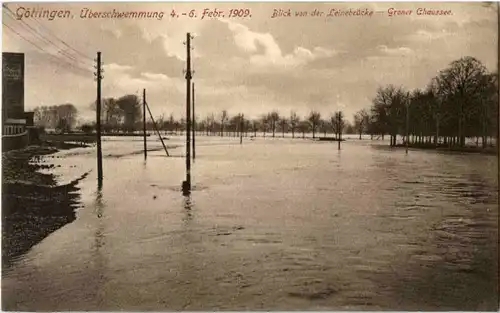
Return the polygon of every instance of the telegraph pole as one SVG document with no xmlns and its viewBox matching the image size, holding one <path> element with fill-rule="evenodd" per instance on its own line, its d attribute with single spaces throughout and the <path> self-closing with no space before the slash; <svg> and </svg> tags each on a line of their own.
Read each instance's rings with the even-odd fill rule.
<svg viewBox="0 0 500 313">
<path fill-rule="evenodd" d="M 410 106 L 410 100 L 409 95 L 408 93 L 406 108 L 406 141 L 405 139 L 406 152 L 404 153 L 408 154 L 409 140 L 409 124 Z"/>
<path fill-rule="evenodd" d="M 193 122 L 192 139 L 193 161 L 196 157 L 195 146 L 195 131 L 196 127 L 195 110 L 195 84 L 193 81 L 192 86 L 192 118 Z"/>
<path fill-rule="evenodd" d="M 338 116 L 338 127 L 339 131 L 338 146 L 338 150 L 342 149 L 341 148 L 342 132 L 342 111 L 339 111 Z"/>
<path fill-rule="evenodd" d="M 191 111 L 190 113 L 191 105 L 190 101 L 191 81 L 192 76 L 191 69 L 191 47 L 190 40 L 191 42 L 191 37 L 190 33 L 186 34 L 187 57 L 186 82 L 186 127 L 187 125 L 186 134 L 186 179 L 183 183 L 182 187 L 183 195 L 188 196 L 191 190 L 191 174 L 190 151 L 191 145 L 190 141 L 191 129 Z"/>
<path fill-rule="evenodd" d="M 148 159 L 147 158 L 147 147 L 146 128 L 146 89 L 143 89 L 143 132 L 144 150 L 144 160 Z"/>
<path fill-rule="evenodd" d="M 239 124 L 240 132 L 240 145 L 242 144 L 243 125 L 243 121 L 244 115 L 242 114 L 240 114 L 240 126 Z"/>
<path fill-rule="evenodd" d="M 102 78 L 103 78 L 101 74 L 102 70 L 101 65 L 102 67 L 101 60 L 101 52 L 97 52 L 96 67 L 97 73 L 95 73 L 96 77 L 97 85 L 96 113 L 96 123 L 97 159 L 98 186 L 99 189 L 102 188 L 103 180 L 102 157 L 101 136 L 101 82 Z"/>
</svg>

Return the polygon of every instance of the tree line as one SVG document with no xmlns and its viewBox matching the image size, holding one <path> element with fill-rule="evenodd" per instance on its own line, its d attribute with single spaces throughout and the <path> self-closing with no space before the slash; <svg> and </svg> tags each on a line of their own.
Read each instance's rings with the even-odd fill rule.
<svg viewBox="0 0 500 313">
<path fill-rule="evenodd" d="M 232 116 L 226 110 L 222 110 L 219 114 L 211 113 L 202 119 L 196 119 L 194 125 L 195 131 L 202 135 L 211 136 L 239 136 L 240 132 L 246 136 L 279 137 L 285 137 L 285 134 L 290 134 L 294 138 L 303 137 L 312 132 L 312 137 L 316 138 L 321 134 L 325 136 L 332 133 L 336 133 L 338 120 L 334 112 L 328 119 L 322 119 L 320 113 L 314 110 L 304 117 L 300 117 L 295 111 L 291 111 L 289 116 L 280 115 L 277 111 L 272 111 L 257 118 L 246 118 L 241 112 Z M 158 128 L 169 133 L 181 134 L 186 128 L 185 119 L 176 120 L 172 114 L 167 118 L 161 116 L 157 118 Z M 353 127 L 348 121 L 342 120 L 342 133 L 354 133 Z M 149 122 L 148 129 L 152 129 L 152 126 Z"/>
<path fill-rule="evenodd" d="M 483 64 L 473 57 L 464 57 L 450 63 L 448 67 L 440 71 L 437 76 L 432 79 L 424 89 L 406 90 L 402 87 L 397 87 L 390 85 L 379 88 L 369 111 L 365 110 L 359 111 L 355 116 L 355 125 L 360 133 L 364 132 L 383 137 L 389 134 L 391 147 L 395 145 L 397 136 L 402 136 L 411 143 L 416 145 L 453 146 L 465 147 L 466 138 L 474 139 L 478 146 L 480 141 L 483 148 L 493 144 L 492 138 L 498 139 L 498 74 L 488 72 Z"/>
<path fill-rule="evenodd" d="M 127 95 L 117 98 L 103 98 L 101 104 L 102 108 L 101 113 L 101 118 L 102 128 L 104 132 L 132 132 L 138 129 L 143 129 L 137 124 L 142 123 L 142 105 L 138 96 L 134 95 Z M 36 126 L 46 129 L 53 129 L 64 133 L 75 130 L 78 116 L 78 109 L 72 104 L 67 104 L 48 106 L 41 106 L 34 109 L 34 122 Z M 87 132 L 92 132 L 95 127 L 95 122 L 80 124 L 80 130 Z M 96 107 L 95 102 L 90 105 L 91 109 L 95 111 Z"/>
<path fill-rule="evenodd" d="M 275 137 L 279 136 L 284 137 L 286 133 L 291 133 L 293 137 L 304 137 L 311 132 L 314 139 L 321 133 L 325 136 L 331 133 L 336 133 L 340 130 L 338 116 L 339 112 L 335 112 L 324 120 L 319 112 L 312 110 L 306 117 L 300 117 L 295 111 L 291 111 L 289 116 L 280 115 L 276 110 L 263 114 L 259 117 L 249 119 L 240 113 L 231 116 L 227 110 L 221 110 L 219 114 L 211 113 L 201 119 L 197 117 L 193 124 L 195 131 L 202 135 L 213 136 L 238 136 L 240 132 L 244 132 L 246 136 L 251 135 L 256 136 L 260 135 L 264 137 L 269 136 Z M 111 98 L 104 98 L 101 103 L 101 123 L 103 131 L 107 133 L 142 131 L 142 105 L 140 99 L 135 95 L 127 95 L 117 99 Z M 185 118 L 176 119 L 172 113 L 167 117 L 162 115 L 155 118 L 156 124 L 159 130 L 172 134 L 182 134 L 186 129 L 186 123 Z M 341 114 L 341 132 L 346 133 L 355 133 L 353 126 Z M 95 128 L 95 122 L 81 125 L 80 130 L 91 133 Z M 154 130 L 154 125 L 149 118 L 146 126 L 146 130 Z M 95 102 L 90 106 L 95 112 Z"/>
<path fill-rule="evenodd" d="M 197 117 L 193 124 L 195 131 L 206 136 L 239 136 L 240 132 L 246 136 L 281 137 L 291 133 L 291 138 L 304 137 L 311 132 L 313 138 L 342 133 L 359 135 L 360 140 L 363 134 L 384 138 L 388 134 L 392 146 L 396 145 L 398 135 L 413 144 L 459 146 L 464 146 L 467 138 L 475 138 L 477 145 L 488 146 L 498 134 L 498 85 L 497 74 L 488 72 L 483 64 L 473 57 L 465 57 L 453 62 L 430 81 L 424 89 L 407 90 L 393 85 L 379 87 L 369 109 L 363 109 L 354 114 L 352 123 L 345 119 L 343 112 L 339 111 L 323 116 L 317 110 L 311 110 L 307 116 L 299 116 L 295 110 L 286 115 L 280 114 L 276 109 L 254 118 L 247 118 L 241 113 L 230 115 L 227 110 L 208 114 L 202 118 Z M 120 132 L 132 132 L 142 130 L 142 103 L 137 95 L 126 95 L 119 98 L 106 98 L 102 100 L 101 122 L 103 131 L 107 133 Z M 77 110 L 72 104 L 48 107 L 35 108 L 35 120 L 41 125 L 66 131 L 73 129 L 76 120 Z M 172 115 L 156 117 L 156 123 L 159 130 L 172 134 L 181 134 L 186 128 L 185 118 L 177 119 Z M 81 125 L 81 131 L 93 132 L 95 123 Z M 155 128 L 150 120 L 146 126 L 149 131 Z M 95 111 L 95 102 L 91 106 Z"/>
<path fill-rule="evenodd" d="M 49 106 L 40 106 L 34 109 L 34 124 L 41 128 L 47 128 L 59 130 L 63 132 L 68 132 L 75 127 L 78 111 L 76 107 L 72 104 L 68 103 L 66 104 L 57 105 Z"/>
</svg>

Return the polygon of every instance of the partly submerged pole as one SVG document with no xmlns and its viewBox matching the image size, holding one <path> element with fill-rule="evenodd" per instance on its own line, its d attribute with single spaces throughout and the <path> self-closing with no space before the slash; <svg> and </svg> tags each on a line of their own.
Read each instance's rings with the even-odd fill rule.
<svg viewBox="0 0 500 313">
<path fill-rule="evenodd" d="M 406 139 L 405 137 L 406 152 L 404 153 L 408 154 L 409 140 L 409 122 L 410 106 L 410 102 L 409 95 L 407 99 L 406 112 Z"/>
<path fill-rule="evenodd" d="M 240 114 L 239 133 L 240 131 L 240 144 L 242 144 L 243 132 L 243 123 L 244 115 L 242 114 Z"/>
<path fill-rule="evenodd" d="M 146 128 L 146 89 L 143 89 L 143 132 L 144 150 L 144 160 L 148 159 L 147 158 L 147 147 Z"/>
<path fill-rule="evenodd" d="M 338 134 L 339 132 L 338 141 L 338 150 L 341 150 L 342 131 L 342 113 L 343 112 L 339 111 L 338 116 Z"/>
<path fill-rule="evenodd" d="M 101 82 L 102 78 L 101 71 L 101 52 L 97 52 L 97 57 L 96 61 L 97 65 L 97 71 L 96 75 L 97 81 L 97 88 L 96 111 L 96 133 L 97 139 L 96 137 L 97 145 L 97 167 L 98 183 L 98 187 L 101 188 L 103 183 L 103 173 L 102 156 L 101 133 Z"/>
<path fill-rule="evenodd" d="M 191 59 L 190 54 L 191 48 L 190 44 L 191 36 L 188 32 L 186 36 L 187 38 L 186 42 L 187 50 L 187 58 L 186 81 L 186 142 L 186 180 L 183 182 L 182 189 L 184 195 L 189 195 L 191 190 L 191 173 L 190 152 L 191 120 L 191 115 L 190 111 L 191 105 L 190 101 L 191 81 Z"/>
<path fill-rule="evenodd" d="M 195 85 L 193 81 L 192 86 L 192 121 L 193 125 L 192 134 L 192 145 L 193 161 L 196 157 L 195 146 L 195 131 L 196 127 L 195 110 Z"/>
</svg>

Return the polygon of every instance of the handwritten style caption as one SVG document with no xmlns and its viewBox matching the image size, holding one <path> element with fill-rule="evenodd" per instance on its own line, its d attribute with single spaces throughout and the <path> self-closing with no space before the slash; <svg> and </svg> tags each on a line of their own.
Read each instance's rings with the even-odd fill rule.
<svg viewBox="0 0 500 313">
<path fill-rule="evenodd" d="M 391 17 L 417 15 L 435 15 L 433 16 L 453 15 L 453 11 L 449 10 L 420 8 L 415 9 L 417 10 L 391 8 L 384 10 L 375 11 L 367 8 L 357 8 L 339 9 L 334 8 L 327 10 L 321 10 L 315 9 L 311 11 L 301 11 L 289 9 L 274 9 L 271 18 L 303 17 L 325 17 L 329 18 L 334 17 L 371 17 L 375 15 Z"/>
<path fill-rule="evenodd" d="M 241 9 L 236 9 L 222 10 L 215 8 L 206 8 L 199 10 L 194 9 L 185 11 L 173 9 L 169 12 L 163 11 L 125 11 L 116 9 L 112 9 L 103 11 L 94 10 L 90 8 L 83 8 L 76 14 L 71 10 L 51 10 L 40 8 L 21 7 L 16 8 L 15 14 L 15 18 L 19 20 L 24 19 L 45 19 L 49 20 L 60 19 L 70 19 L 77 18 L 90 20 L 93 19 L 150 19 L 163 20 L 165 17 L 173 19 L 184 18 L 198 19 L 235 18 L 251 18 L 252 14 L 251 10 L 247 8 Z"/>
<path fill-rule="evenodd" d="M 199 12 L 193 9 L 188 12 L 184 12 L 180 13 L 173 9 L 169 15 L 173 18 L 178 18 L 181 16 L 186 16 L 190 18 L 198 18 L 202 19 L 209 18 L 227 18 L 225 17 L 231 18 L 238 17 L 243 18 L 252 16 L 250 9 L 231 9 L 227 11 L 220 10 L 216 8 L 212 9 L 205 8 L 203 11 Z"/>
<path fill-rule="evenodd" d="M 164 18 L 177 19 L 185 18 L 202 20 L 211 19 L 238 18 L 252 18 L 252 12 L 250 8 L 238 8 L 223 10 L 216 8 L 193 9 L 187 10 L 178 10 L 174 8 L 169 11 L 126 11 L 115 9 L 100 11 L 87 8 L 80 9 L 77 14 L 71 10 L 50 10 L 42 8 L 34 8 L 19 6 L 14 13 L 17 20 L 26 19 L 45 19 L 49 20 L 60 19 L 72 19 L 76 17 L 89 20 L 96 19 L 150 19 L 163 20 Z M 442 16 L 453 15 L 452 10 L 432 9 L 421 7 L 416 9 L 403 9 L 391 8 L 376 11 L 366 8 L 332 8 L 324 10 L 315 9 L 310 11 L 293 10 L 289 8 L 273 9 L 269 16 L 271 19 L 299 17 L 299 18 L 312 17 L 334 18 L 339 17 L 361 17 L 384 16 L 388 17 L 407 16 Z"/>
<path fill-rule="evenodd" d="M 324 17 L 328 18 L 339 17 L 372 17 L 373 15 L 377 15 L 390 17 L 415 15 L 420 16 L 440 16 L 453 15 L 453 11 L 449 10 L 437 9 L 417 8 L 416 10 L 408 9 L 403 9 L 389 8 L 386 10 L 380 10 L 376 11 L 366 8 L 354 8 L 342 9 L 332 8 L 328 10 L 321 10 L 315 9 L 311 11 L 303 11 L 288 9 L 274 9 L 270 18 L 310 17 Z"/>
</svg>

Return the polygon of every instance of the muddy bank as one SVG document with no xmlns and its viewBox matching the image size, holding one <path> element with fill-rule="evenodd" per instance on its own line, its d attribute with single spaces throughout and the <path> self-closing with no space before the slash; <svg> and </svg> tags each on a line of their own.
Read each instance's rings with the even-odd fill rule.
<svg viewBox="0 0 500 313">
<path fill-rule="evenodd" d="M 77 185 L 79 180 L 84 178 L 86 174 L 68 184 L 58 186 L 54 174 L 41 173 L 39 169 L 51 169 L 53 165 L 46 163 L 43 157 L 55 153 L 58 149 L 50 145 L 32 146 L 25 149 L 6 152 L 2 154 L 2 266 L 3 270 L 7 270 L 15 259 L 27 251 L 46 237 L 51 233 L 75 219 L 75 209 L 78 205 L 79 197 Z M 61 143 L 57 146 L 61 149 L 68 149 L 81 146 Z"/>
</svg>

